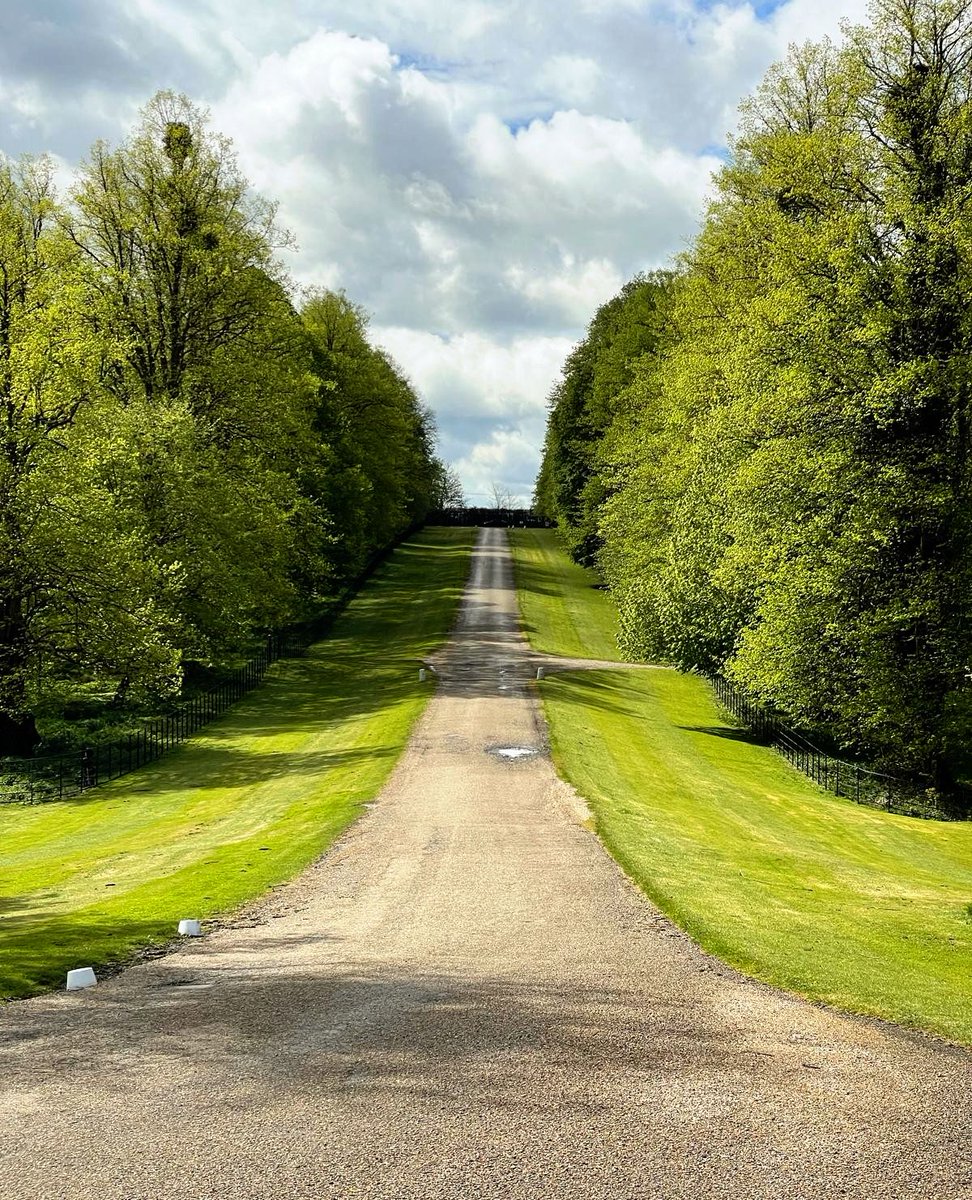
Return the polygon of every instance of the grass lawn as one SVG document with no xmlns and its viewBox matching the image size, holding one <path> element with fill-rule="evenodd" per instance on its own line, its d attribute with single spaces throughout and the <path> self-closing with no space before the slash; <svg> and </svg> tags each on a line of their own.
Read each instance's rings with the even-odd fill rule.
<svg viewBox="0 0 972 1200">
<path fill-rule="evenodd" d="M 886 814 L 833 797 L 817 788 L 771 750 L 752 743 L 721 716 L 707 682 L 666 669 L 641 672 L 579 672 L 548 677 L 541 688 L 557 768 L 590 803 L 600 835 L 615 858 L 653 900 L 704 947 L 756 978 L 848 1010 L 884 1017 L 972 1045 L 972 822 L 943 823 Z M 576 630 L 583 641 L 581 592 L 574 584 L 563 599 L 552 586 L 523 599 L 544 650 L 573 654 Z M 520 587 L 530 588 L 534 548 L 518 533 L 517 552 L 528 564 L 519 574 Z M 603 628 L 600 594 L 592 592 L 591 638 Z M 539 534 L 550 555 L 558 553 L 548 533 Z"/>
<path fill-rule="evenodd" d="M 276 663 L 265 683 L 216 722 L 154 764 L 74 800 L 31 807 L 0 807 L 0 997 L 24 996 L 62 983 L 67 968 L 124 960 L 140 947 L 172 939 L 179 917 L 205 917 L 230 910 L 293 875 L 322 852 L 382 787 L 432 690 L 418 683 L 418 661 L 443 641 L 451 626 L 467 576 L 473 529 L 436 529 L 424 531 L 399 548 L 351 603 L 328 638 L 311 648 L 307 658 Z"/>
<path fill-rule="evenodd" d="M 541 652 L 614 661 L 620 658 L 617 643 L 617 614 L 610 597 L 602 590 L 596 574 L 573 563 L 560 547 L 555 531 L 544 529 L 510 530 L 514 553 L 522 624 L 534 649 Z"/>
</svg>

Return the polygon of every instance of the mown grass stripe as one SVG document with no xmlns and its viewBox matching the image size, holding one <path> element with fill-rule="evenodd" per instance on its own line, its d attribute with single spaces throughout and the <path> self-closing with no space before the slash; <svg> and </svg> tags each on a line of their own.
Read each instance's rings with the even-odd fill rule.
<svg viewBox="0 0 972 1200">
<path fill-rule="evenodd" d="M 61 983 L 68 967 L 103 964 L 128 957 L 138 948 L 172 937 L 179 917 L 207 917 L 236 907 L 291 876 L 320 854 L 378 791 L 391 770 L 432 690 L 417 681 L 418 661 L 446 639 L 467 577 L 474 531 L 467 529 L 428 529 L 399 548 L 348 607 L 329 637 L 302 659 L 277 663 L 264 683 L 220 719 L 152 765 L 73 800 L 29 808 L 6 805 L 0 813 L 0 996 L 21 996 Z"/>
<path fill-rule="evenodd" d="M 616 609 L 594 572 L 574 564 L 561 549 L 554 531 L 542 529 L 511 530 L 514 544 L 521 622 L 535 650 L 572 657 L 587 657 L 607 661 L 620 661 L 617 639 L 618 626 Z"/>
<path fill-rule="evenodd" d="M 854 1012 L 880 1016 L 972 1045 L 972 823 L 925 821 L 864 808 L 820 790 L 772 750 L 754 743 L 721 716 L 708 683 L 696 677 L 657 670 L 558 674 L 541 684 L 554 758 L 560 772 L 589 802 L 603 843 L 643 890 L 706 949 L 762 980 Z M 602 596 L 576 573 L 546 569 L 544 589 L 521 599 L 545 650 L 574 655 L 577 638 L 585 639 L 582 611 L 589 604 L 592 641 L 603 631 Z M 539 539 L 545 561 L 561 553 L 549 532 L 541 531 L 528 538 L 515 534 L 520 589 L 529 590 Z"/>
</svg>

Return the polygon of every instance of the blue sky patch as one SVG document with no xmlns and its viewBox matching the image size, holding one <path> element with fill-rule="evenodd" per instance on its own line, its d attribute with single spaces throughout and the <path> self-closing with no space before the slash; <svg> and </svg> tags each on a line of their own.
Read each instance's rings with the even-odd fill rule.
<svg viewBox="0 0 972 1200">
<path fill-rule="evenodd" d="M 409 51 L 398 50 L 394 51 L 398 70 L 412 69 L 434 78 L 445 79 L 454 74 L 461 65 L 457 62 L 438 58 L 432 55 Z"/>
<path fill-rule="evenodd" d="M 732 8 L 751 7 L 759 20 L 767 20 L 779 9 L 785 6 L 790 0 L 747 0 L 747 4 L 729 3 L 728 7 Z M 694 8 L 699 12 L 710 12 L 717 7 L 726 6 L 726 0 L 695 0 Z"/>
<path fill-rule="evenodd" d="M 713 156 L 718 158 L 724 162 L 728 162 L 730 157 L 728 147 L 724 144 L 711 143 L 702 147 L 700 151 L 700 155 Z"/>
</svg>

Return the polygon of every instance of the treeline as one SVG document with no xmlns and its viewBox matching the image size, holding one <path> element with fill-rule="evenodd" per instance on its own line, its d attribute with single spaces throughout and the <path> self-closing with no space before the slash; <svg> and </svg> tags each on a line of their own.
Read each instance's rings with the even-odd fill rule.
<svg viewBox="0 0 972 1200">
<path fill-rule="evenodd" d="M 0 161 L 0 753 L 27 753 L 37 744 L 36 716 L 58 710 L 82 689 L 109 696 L 119 705 L 178 692 L 186 663 L 220 664 L 247 653 L 269 628 L 311 615 L 442 498 L 447 474 L 435 456 L 433 420 L 395 364 L 368 342 L 366 317 L 343 293 L 307 292 L 296 303 L 277 254 L 285 244 L 271 205 L 252 194 L 229 145 L 186 98 L 160 92 L 123 146 L 95 145 L 64 199 L 56 194 L 48 161 Z"/>
<path fill-rule="evenodd" d="M 577 559 L 597 562 L 618 601 L 626 653 L 723 674 L 797 724 L 889 769 L 925 777 L 929 786 L 954 798 L 969 784 L 972 743 L 972 516 L 969 461 L 972 378 L 972 21 L 965 1 L 880 0 L 868 26 L 847 30 L 844 41 L 794 48 L 745 106 L 741 126 L 696 243 L 675 274 L 638 279 L 599 311 L 554 393 L 536 504 L 558 522 Z"/>
</svg>

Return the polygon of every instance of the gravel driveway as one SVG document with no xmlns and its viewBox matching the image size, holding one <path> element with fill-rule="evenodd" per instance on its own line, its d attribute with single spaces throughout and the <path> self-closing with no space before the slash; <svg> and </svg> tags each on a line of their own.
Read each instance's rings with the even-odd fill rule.
<svg viewBox="0 0 972 1200">
<path fill-rule="evenodd" d="M 110 1198 L 459 1197 L 735 1198 L 972 1198 L 970 1095 L 972 1054 L 927 1038 L 829 1012 L 742 979 L 695 948 L 630 886 L 583 823 L 584 807 L 557 778 L 544 751 L 543 725 L 527 682 L 535 664 L 516 630 L 516 605 L 505 533 L 482 534 L 456 635 L 437 661 L 441 683 L 408 749 L 377 803 L 317 865 L 231 926 L 83 993 L 61 994 L 8 1005 L 0 1013 L 0 1197 Z"/>
</svg>

